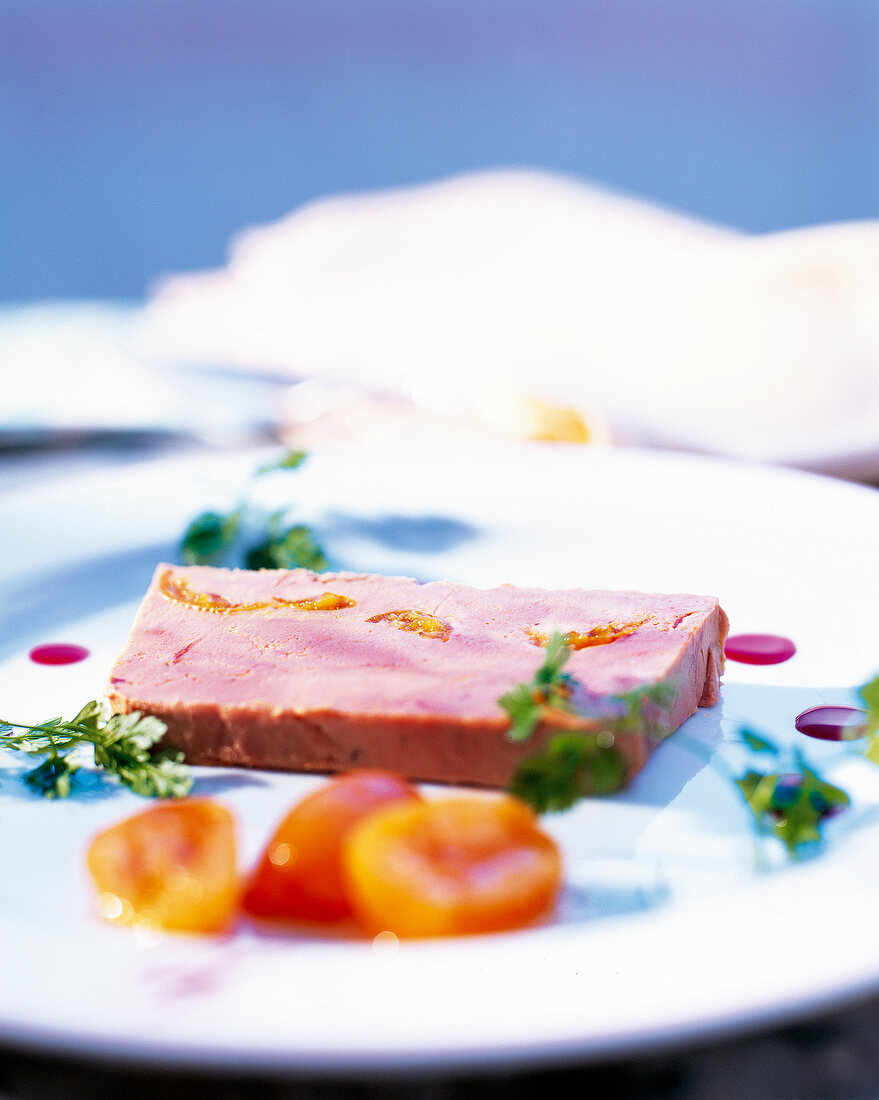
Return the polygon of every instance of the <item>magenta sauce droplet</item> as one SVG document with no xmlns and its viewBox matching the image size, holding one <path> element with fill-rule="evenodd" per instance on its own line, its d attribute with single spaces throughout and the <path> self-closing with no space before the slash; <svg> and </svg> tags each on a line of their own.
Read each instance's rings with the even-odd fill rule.
<svg viewBox="0 0 879 1100">
<path fill-rule="evenodd" d="M 29 653 L 30 659 L 36 663 L 46 665 L 64 665 L 76 663 L 85 659 L 89 656 L 89 650 L 82 646 L 65 643 L 52 643 L 34 647 Z"/>
<path fill-rule="evenodd" d="M 830 706 L 825 705 L 809 708 L 796 717 L 795 726 L 798 731 L 814 738 L 831 741 L 851 740 L 864 736 L 866 729 L 866 712 L 856 707 L 842 705 Z"/>
<path fill-rule="evenodd" d="M 731 660 L 754 665 L 765 665 L 781 663 L 790 659 L 796 652 L 795 644 L 789 639 L 782 636 L 766 634 L 740 634 L 728 638 L 725 645 L 725 656 Z"/>
</svg>

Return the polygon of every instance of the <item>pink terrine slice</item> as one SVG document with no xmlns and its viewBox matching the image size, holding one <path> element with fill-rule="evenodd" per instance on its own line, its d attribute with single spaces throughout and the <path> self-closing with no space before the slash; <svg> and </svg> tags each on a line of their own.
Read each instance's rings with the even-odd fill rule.
<svg viewBox="0 0 879 1100">
<path fill-rule="evenodd" d="M 386 767 L 423 781 L 506 787 L 519 760 L 535 752 L 555 729 L 555 719 L 542 723 L 528 741 L 514 744 L 506 735 L 510 722 L 497 700 L 517 683 L 530 681 L 545 656 L 540 643 L 557 630 L 577 636 L 566 669 L 582 683 L 592 701 L 656 684 L 668 685 L 668 702 L 651 709 L 640 732 L 616 737 L 631 775 L 644 765 L 652 745 L 675 729 L 698 708 L 718 701 L 727 619 L 715 598 L 696 595 L 659 595 L 630 591 L 548 590 L 507 586 L 479 589 L 447 581 L 421 583 L 408 578 L 305 571 L 254 571 L 160 565 L 139 611 L 126 647 L 112 670 L 108 695 L 114 712 L 143 711 L 158 715 L 169 725 L 165 743 L 183 750 L 188 762 L 329 773 L 357 766 Z M 595 730 L 595 722 L 575 720 L 573 726 Z M 559 718 L 559 723 L 570 730 L 572 719 Z"/>
</svg>

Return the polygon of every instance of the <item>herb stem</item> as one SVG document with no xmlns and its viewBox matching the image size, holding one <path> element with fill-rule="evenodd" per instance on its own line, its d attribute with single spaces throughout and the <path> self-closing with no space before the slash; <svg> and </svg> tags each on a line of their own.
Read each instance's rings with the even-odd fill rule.
<svg viewBox="0 0 879 1100">
<path fill-rule="evenodd" d="M 192 787 L 192 780 L 179 752 L 154 748 L 166 732 L 166 724 L 156 717 L 135 712 L 107 717 L 103 703 L 93 699 L 68 723 L 57 717 L 35 725 L 0 721 L 0 747 L 23 752 L 32 757 L 43 757 L 42 762 L 22 777 L 29 787 L 48 798 L 65 797 L 70 793 L 70 781 L 79 766 L 71 757 L 75 749 L 84 744 L 92 744 L 96 766 L 116 776 L 123 785 L 144 796 L 177 797 L 187 794 Z"/>
</svg>

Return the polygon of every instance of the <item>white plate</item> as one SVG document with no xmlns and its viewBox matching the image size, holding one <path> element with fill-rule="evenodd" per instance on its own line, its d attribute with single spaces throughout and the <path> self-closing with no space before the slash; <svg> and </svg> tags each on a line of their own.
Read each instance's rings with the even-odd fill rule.
<svg viewBox="0 0 879 1100">
<path fill-rule="evenodd" d="M 554 923 L 516 934 L 375 948 L 369 943 L 237 932 L 226 940 L 177 936 L 142 938 L 95 919 L 81 860 L 90 833 L 144 806 L 135 796 L 97 780 L 68 802 L 43 802 L 23 789 L 12 753 L 0 762 L 0 1037 L 41 1047 L 182 1064 L 338 1072 L 542 1064 L 633 1051 L 790 1017 L 879 987 L 879 879 L 872 873 L 879 839 L 879 772 L 837 745 L 808 741 L 793 732 L 793 716 L 812 704 L 855 702 L 854 688 L 878 669 L 879 497 L 874 491 L 792 472 L 656 453 L 524 447 L 449 453 L 329 452 L 314 456 L 302 470 L 265 480 L 265 496 L 297 502 L 297 515 L 317 526 L 339 567 L 458 579 L 481 585 L 501 581 L 719 594 L 735 630 L 789 634 L 799 650 L 787 664 L 758 668 L 728 663 L 722 704 L 695 716 L 654 758 L 630 791 L 545 820 L 564 847 L 570 883 Z M 181 527 L 197 510 L 230 504 L 259 455 L 157 462 L 48 483 L 3 498 L 4 551 L 0 592 L 0 715 L 31 722 L 73 710 L 99 693 L 156 561 L 173 555 Z M 707 757 L 743 763 L 734 734 L 742 721 L 802 748 L 855 796 L 852 809 L 837 819 L 821 856 L 769 873 L 757 869 L 745 808 Z M 246 859 L 252 860 L 281 810 L 318 780 L 303 777 L 202 769 L 195 790 L 219 797 L 239 811 Z M 26 658 L 33 643 L 72 640 L 92 650 L 87 662 L 64 667 L 40 667 Z"/>
</svg>

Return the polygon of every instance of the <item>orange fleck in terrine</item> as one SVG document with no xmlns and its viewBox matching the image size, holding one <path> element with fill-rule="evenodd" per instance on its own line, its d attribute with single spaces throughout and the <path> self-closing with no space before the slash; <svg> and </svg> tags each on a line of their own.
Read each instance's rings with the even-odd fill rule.
<svg viewBox="0 0 879 1100">
<path fill-rule="evenodd" d="M 582 684 L 592 704 L 605 697 L 612 713 L 614 697 L 650 685 L 667 685 L 667 699 L 645 708 L 642 729 L 616 739 L 631 776 L 645 763 L 652 744 L 672 732 L 698 708 L 718 701 L 727 619 L 716 598 L 696 595 L 660 595 L 629 591 L 549 590 L 509 586 L 479 589 L 448 581 L 421 583 L 408 578 L 305 571 L 254 571 L 160 565 L 142 604 L 126 646 L 111 672 L 109 696 L 114 712 L 146 711 L 167 722 L 166 743 L 183 750 L 188 762 L 327 773 L 358 766 L 391 768 L 417 780 L 505 787 L 520 759 L 536 751 L 555 727 L 601 729 L 599 720 L 553 714 L 525 743 L 514 743 L 506 736 L 510 721 L 497 700 L 517 683 L 530 681 L 543 659 L 542 643 L 557 630 L 569 638 L 572 650 L 566 669 Z"/>
</svg>

